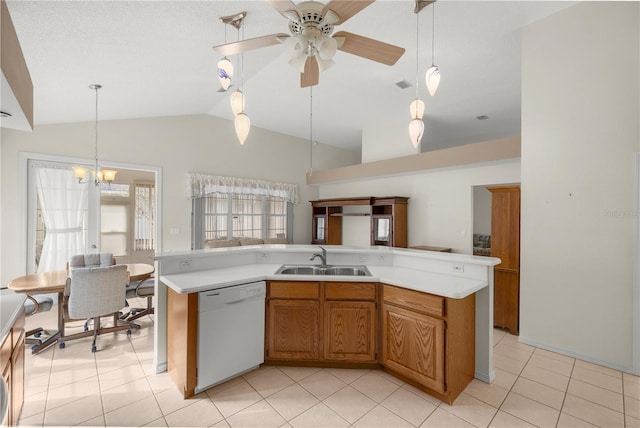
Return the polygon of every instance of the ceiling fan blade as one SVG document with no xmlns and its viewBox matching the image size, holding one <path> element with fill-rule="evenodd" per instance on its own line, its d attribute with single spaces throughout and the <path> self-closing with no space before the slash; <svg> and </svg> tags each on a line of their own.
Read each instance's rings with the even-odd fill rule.
<svg viewBox="0 0 640 428">
<path fill-rule="evenodd" d="M 319 71 L 318 64 L 314 56 L 308 56 L 305 64 L 305 68 L 303 73 L 301 73 L 301 88 L 318 85 L 319 80 Z"/>
<path fill-rule="evenodd" d="M 404 48 L 386 43 L 348 32 L 342 31 L 334 34 L 334 37 L 345 37 L 344 43 L 338 49 L 342 51 L 368 59 L 374 61 L 388 65 L 394 65 L 397 61 L 405 52 Z"/>
<path fill-rule="evenodd" d="M 288 0 L 268 0 L 268 3 L 282 15 L 286 17 L 285 12 L 290 11 L 295 11 L 300 17 L 300 13 L 298 8 L 292 1 Z"/>
<path fill-rule="evenodd" d="M 249 39 L 239 41 L 216 46 L 213 47 L 214 51 L 221 55 L 231 55 L 251 50 L 265 47 L 273 45 L 280 44 L 278 37 L 289 37 L 289 35 L 282 33 L 275 34 Z"/>
<path fill-rule="evenodd" d="M 343 23 L 374 2 L 376 0 L 331 0 L 323 9 L 323 15 L 330 10 L 334 11 L 339 16 L 339 20 L 333 25 L 338 25 Z"/>
</svg>

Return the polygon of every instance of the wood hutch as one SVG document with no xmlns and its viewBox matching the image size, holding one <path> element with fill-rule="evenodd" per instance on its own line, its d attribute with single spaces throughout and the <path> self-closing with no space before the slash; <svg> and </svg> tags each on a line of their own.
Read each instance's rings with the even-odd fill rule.
<svg viewBox="0 0 640 428">
<path fill-rule="evenodd" d="M 409 198 L 405 197 L 392 196 L 390 197 L 365 197 L 326 199 L 311 201 L 312 209 L 312 244 L 341 245 L 342 241 L 342 218 L 346 216 L 367 216 L 371 217 L 370 238 L 371 245 L 380 245 L 407 248 L 407 207 Z M 346 212 L 342 209 L 348 206 L 369 206 L 368 212 Z"/>
</svg>

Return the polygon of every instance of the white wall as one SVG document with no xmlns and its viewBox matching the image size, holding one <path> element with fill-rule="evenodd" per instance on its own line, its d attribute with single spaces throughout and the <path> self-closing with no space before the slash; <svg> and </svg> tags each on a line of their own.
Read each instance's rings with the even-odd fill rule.
<svg viewBox="0 0 640 428">
<path fill-rule="evenodd" d="M 366 163 L 386 159 L 388 159 L 420 153 L 418 149 L 414 148 L 409 137 L 408 128 L 409 120 L 402 122 L 390 122 L 378 127 L 365 129 L 362 134 L 362 146 L 361 153 L 362 163 Z M 428 139 L 423 136 L 423 143 Z"/>
<path fill-rule="evenodd" d="M 163 251 L 190 249 L 190 224 L 191 202 L 186 197 L 186 172 L 196 172 L 264 179 L 298 184 L 300 203 L 294 207 L 294 243 L 309 243 L 311 238 L 309 199 L 317 199 L 317 189 L 305 184 L 305 174 L 309 168 L 309 143 L 301 139 L 260 129 L 254 127 L 243 147 L 236 140 L 233 122 L 206 115 L 108 121 L 99 122 L 99 148 L 101 160 L 162 167 L 162 198 L 163 206 L 161 227 Z M 25 177 L 18 177 L 18 151 L 41 153 L 92 159 L 94 155 L 93 138 L 93 122 L 37 126 L 32 133 L 2 128 L 1 163 L 1 248 L 2 284 L 6 284 L 11 278 L 25 274 L 25 251 L 17 250 L 25 240 L 20 225 L 25 214 L 20 203 L 19 184 Z M 361 154 L 319 144 L 314 146 L 314 169 L 325 169 L 357 163 Z M 178 228 L 179 235 L 169 235 L 170 228 Z"/>
<path fill-rule="evenodd" d="M 611 366 L 629 370 L 632 366 L 632 275 L 634 155 L 639 149 L 639 2 L 583 2 L 527 27 L 523 32 L 522 97 L 522 147 L 521 340 Z"/>
<path fill-rule="evenodd" d="M 473 186 L 520 182 L 520 162 L 518 158 L 512 160 L 431 170 L 413 174 L 375 179 L 369 179 L 345 183 L 320 185 L 320 198 L 371 196 L 402 196 L 409 197 L 408 210 L 408 245 L 427 245 L 451 247 L 454 252 L 471 254 L 473 219 L 473 211 L 472 202 Z M 343 236 L 350 232 L 343 230 Z"/>
</svg>

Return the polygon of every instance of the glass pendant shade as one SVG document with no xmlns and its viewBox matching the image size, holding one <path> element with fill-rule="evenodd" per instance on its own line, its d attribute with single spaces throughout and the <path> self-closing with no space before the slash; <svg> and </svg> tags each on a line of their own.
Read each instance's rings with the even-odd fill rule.
<svg viewBox="0 0 640 428">
<path fill-rule="evenodd" d="M 78 179 L 79 181 L 85 178 L 87 174 L 89 168 L 85 167 L 79 166 L 74 166 L 72 167 L 74 174 L 74 178 Z"/>
<path fill-rule="evenodd" d="M 115 180 L 115 177 L 118 171 L 112 170 L 102 169 L 104 170 L 101 170 L 103 176 L 103 180 L 109 183 L 110 183 Z"/>
<path fill-rule="evenodd" d="M 420 119 L 413 119 L 409 125 L 409 133 L 412 144 L 417 149 L 419 145 L 423 135 L 424 129 L 424 122 Z"/>
<path fill-rule="evenodd" d="M 231 81 L 233 77 L 234 70 L 233 65 L 229 59 L 225 56 L 218 62 L 217 67 L 218 77 L 223 90 L 227 90 L 231 84 Z"/>
<path fill-rule="evenodd" d="M 236 116 L 244 111 L 245 105 L 245 98 L 242 92 L 238 89 L 231 94 L 230 100 L 231 108 L 233 112 L 234 116 Z"/>
<path fill-rule="evenodd" d="M 422 118 L 424 114 L 425 106 L 424 102 L 419 98 L 415 98 L 411 103 L 410 106 L 410 110 L 411 118 L 414 119 L 422 119 Z"/>
<path fill-rule="evenodd" d="M 235 125 L 235 129 L 237 137 L 241 145 L 245 142 L 248 136 L 250 129 L 250 120 L 248 116 L 244 112 L 240 112 L 240 113 L 236 115 L 234 123 Z"/>
<path fill-rule="evenodd" d="M 316 43 L 316 48 L 318 52 L 319 57 L 325 60 L 331 60 L 337 51 L 338 46 L 338 42 L 334 38 L 328 37 L 324 37 L 317 45 Z"/>
<path fill-rule="evenodd" d="M 433 97 L 439 87 L 441 76 L 439 67 L 433 64 L 426 72 L 425 78 L 428 91 Z"/>
</svg>

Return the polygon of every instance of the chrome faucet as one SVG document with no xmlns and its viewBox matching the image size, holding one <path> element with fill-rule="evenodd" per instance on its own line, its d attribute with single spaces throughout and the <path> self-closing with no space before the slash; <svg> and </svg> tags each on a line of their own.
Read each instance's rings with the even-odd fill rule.
<svg viewBox="0 0 640 428">
<path fill-rule="evenodd" d="M 318 256 L 321 260 L 321 266 L 327 266 L 326 260 L 327 254 L 327 253 L 326 249 L 321 246 L 318 248 L 320 248 L 322 252 L 320 253 L 314 253 L 310 259 L 308 260 L 312 261 L 316 259 Z"/>
</svg>

